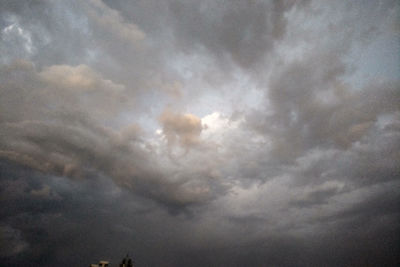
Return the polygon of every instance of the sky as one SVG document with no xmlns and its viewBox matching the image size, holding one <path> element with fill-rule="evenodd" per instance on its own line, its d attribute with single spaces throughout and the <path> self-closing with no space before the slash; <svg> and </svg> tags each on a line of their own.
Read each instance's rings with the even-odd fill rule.
<svg viewBox="0 0 400 267">
<path fill-rule="evenodd" d="M 101 260 L 108 260 L 115 265 L 128 253 L 139 266 L 400 266 L 400 3 L 394 0 L 356 0 L 352 1 L 298 0 L 267 1 L 257 0 L 134 0 L 0 0 L 0 266 L 88 266 Z"/>
</svg>

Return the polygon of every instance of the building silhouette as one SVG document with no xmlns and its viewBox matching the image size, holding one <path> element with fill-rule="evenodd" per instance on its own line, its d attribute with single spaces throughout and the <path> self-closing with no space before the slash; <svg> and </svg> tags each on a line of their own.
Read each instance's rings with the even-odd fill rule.
<svg viewBox="0 0 400 267">
<path fill-rule="evenodd" d="M 109 262 L 107 261 L 100 261 L 99 264 L 91 264 L 90 267 L 109 267 Z"/>
<path fill-rule="evenodd" d="M 134 263 L 132 259 L 131 259 L 128 254 L 121 262 L 118 266 L 121 267 L 134 267 Z M 110 267 L 110 265 L 109 261 L 105 261 L 101 260 L 98 264 L 91 264 L 90 267 Z"/>
<path fill-rule="evenodd" d="M 127 255 L 122 261 L 119 266 L 120 267 L 134 267 L 132 259 Z"/>
</svg>

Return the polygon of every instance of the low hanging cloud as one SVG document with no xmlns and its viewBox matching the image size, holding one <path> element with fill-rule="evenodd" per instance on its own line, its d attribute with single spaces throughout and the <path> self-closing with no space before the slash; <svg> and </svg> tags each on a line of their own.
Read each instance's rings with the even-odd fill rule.
<svg viewBox="0 0 400 267">
<path fill-rule="evenodd" d="M 184 205 L 204 199 L 199 195 L 210 194 L 199 190 L 193 183 L 187 183 L 187 177 L 174 181 L 167 179 L 156 162 L 156 156 L 147 148 L 139 126 L 134 124 L 124 127 L 119 131 L 103 126 L 101 122 L 113 115 L 117 116 L 123 106 L 122 102 L 124 87 L 103 78 L 87 66 L 70 66 L 62 65 L 52 66 L 38 72 L 32 62 L 20 61 L 2 69 L 1 74 L 3 78 L 1 103 L 4 110 L 1 120 L 0 157 L 46 173 L 81 179 L 93 172 L 108 176 L 118 184 L 146 197 L 176 205 Z M 192 115 L 178 115 L 166 118 L 166 132 L 187 148 L 197 142 L 201 129 L 200 120 Z M 23 93 L 27 86 L 31 87 L 28 94 Z M 8 75 L 12 71 L 17 75 Z M 154 162 L 150 163 L 152 157 Z"/>
<path fill-rule="evenodd" d="M 0 230 L 1 234 L 0 259 L 5 266 L 77 266 L 108 258 L 114 265 L 129 250 L 139 266 L 396 266 L 399 262 L 400 145 L 398 43 L 397 15 L 400 7 L 395 0 L 383 0 L 379 2 L 309 0 L 305 1 L 142 1 L 110 0 L 34 1 L 0 1 Z"/>
</svg>

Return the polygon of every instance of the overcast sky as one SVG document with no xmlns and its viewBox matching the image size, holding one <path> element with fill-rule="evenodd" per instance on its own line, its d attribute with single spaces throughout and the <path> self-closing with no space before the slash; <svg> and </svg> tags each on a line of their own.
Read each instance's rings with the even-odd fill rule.
<svg viewBox="0 0 400 267">
<path fill-rule="evenodd" d="M 165 1 L 153 0 L 20 0 L 0 0 L 0 266 L 87 266 L 100 260 L 109 260 L 116 265 L 128 252 L 140 266 L 400 266 L 400 3 L 395 0 L 316 1 L 206 0 Z"/>
</svg>

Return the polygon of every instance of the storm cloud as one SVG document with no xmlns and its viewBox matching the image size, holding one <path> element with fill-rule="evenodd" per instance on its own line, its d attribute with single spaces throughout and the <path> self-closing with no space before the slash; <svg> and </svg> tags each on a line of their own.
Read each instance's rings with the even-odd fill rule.
<svg viewBox="0 0 400 267">
<path fill-rule="evenodd" d="M 128 252 L 139 266 L 396 266 L 400 264 L 400 180 L 400 58 L 399 3 L 391 0 L 371 1 L 158 1 L 57 0 L 53 1 L 0 1 L 0 251 L 0 260 L 4 266 L 85 266 L 103 259 L 115 265 Z"/>
</svg>

